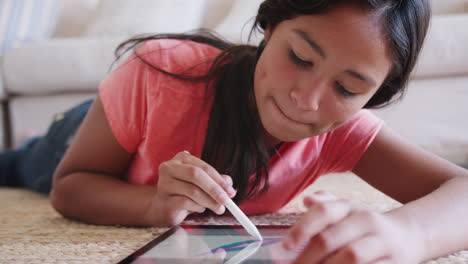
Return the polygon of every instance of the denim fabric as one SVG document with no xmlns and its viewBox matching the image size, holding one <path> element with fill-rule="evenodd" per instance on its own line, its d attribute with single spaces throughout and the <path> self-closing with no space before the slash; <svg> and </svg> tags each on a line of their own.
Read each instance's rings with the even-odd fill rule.
<svg viewBox="0 0 468 264">
<path fill-rule="evenodd" d="M 9 151 L 1 152 L 0 155 L 0 186 L 18 186 L 18 181 L 16 175 L 16 166 L 17 162 L 16 162 L 23 152 L 19 150 L 17 151 Z"/>
<path fill-rule="evenodd" d="M 93 101 L 94 100 L 88 100 L 73 108 L 64 113 L 57 114 L 45 135 L 40 137 L 32 138 L 17 150 L 0 153 L 0 185 L 4 185 L 21 187 L 25 187 L 39 192 L 48 194 L 51 189 L 52 177 L 55 170 L 71 142 L 74 136 L 76 131 L 82 122 Z"/>
</svg>

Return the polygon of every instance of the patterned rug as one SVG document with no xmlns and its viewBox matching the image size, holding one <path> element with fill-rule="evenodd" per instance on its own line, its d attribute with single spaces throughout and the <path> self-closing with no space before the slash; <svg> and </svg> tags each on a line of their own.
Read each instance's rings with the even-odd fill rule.
<svg viewBox="0 0 468 264">
<path fill-rule="evenodd" d="M 48 197 L 22 189 L 0 188 L 0 206 L 1 210 L 0 223 L 0 263 L 116 263 L 168 229 L 164 228 L 133 228 L 117 226 L 101 226 L 85 224 L 67 219 L 56 213 L 49 203 Z M 317 190 L 327 190 L 338 196 L 359 202 L 381 212 L 397 207 L 399 204 L 371 187 L 352 174 L 341 174 L 324 176 L 280 212 L 273 214 L 260 215 L 251 217 L 254 223 L 258 224 L 287 225 L 293 224 L 300 216 L 303 210 L 301 197 Z M 223 216 L 221 217 L 209 217 L 186 220 L 185 224 L 238 224 L 232 217 Z M 450 256 L 429 262 L 430 264 L 441 263 L 468 263 L 468 251 L 462 251 Z"/>
</svg>

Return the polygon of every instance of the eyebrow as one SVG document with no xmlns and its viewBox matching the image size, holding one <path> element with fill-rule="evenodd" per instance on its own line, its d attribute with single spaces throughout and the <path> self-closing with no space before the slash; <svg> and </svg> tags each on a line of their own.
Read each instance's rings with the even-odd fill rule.
<svg viewBox="0 0 468 264">
<path fill-rule="evenodd" d="M 293 33 L 294 32 L 311 46 L 322 58 L 326 58 L 326 55 L 323 49 L 305 32 L 301 30 L 297 29 L 293 29 Z"/>
<path fill-rule="evenodd" d="M 366 82 L 371 85 L 375 86 L 376 84 L 376 82 L 370 78 L 367 77 L 359 73 L 352 70 L 346 70 L 345 72 L 353 77 L 354 77 L 365 82 Z"/>
<path fill-rule="evenodd" d="M 325 51 L 313 40 L 309 34 L 299 29 L 293 29 L 294 34 L 295 33 L 310 45 L 322 58 L 326 58 L 327 57 Z M 360 80 L 368 83 L 372 85 L 376 85 L 376 82 L 370 78 L 362 74 L 352 70 L 346 70 L 345 72 L 351 76 Z"/>
</svg>

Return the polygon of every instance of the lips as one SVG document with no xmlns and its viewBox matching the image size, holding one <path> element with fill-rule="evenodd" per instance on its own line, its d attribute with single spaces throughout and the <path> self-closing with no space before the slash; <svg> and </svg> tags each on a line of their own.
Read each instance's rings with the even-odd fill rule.
<svg viewBox="0 0 468 264">
<path fill-rule="evenodd" d="M 275 105 L 278 110 L 284 117 L 292 122 L 303 125 L 311 125 L 310 123 L 306 123 L 304 122 L 298 121 L 288 116 L 281 108 L 275 100 L 273 100 Z"/>
</svg>

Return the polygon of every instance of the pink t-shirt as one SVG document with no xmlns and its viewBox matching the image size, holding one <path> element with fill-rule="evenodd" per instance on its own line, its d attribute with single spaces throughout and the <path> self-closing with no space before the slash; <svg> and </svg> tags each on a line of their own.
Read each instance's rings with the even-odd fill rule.
<svg viewBox="0 0 468 264">
<path fill-rule="evenodd" d="M 212 90 L 207 90 L 204 83 L 192 83 L 179 80 L 150 68 L 137 58 L 131 56 L 102 82 L 99 89 L 106 116 L 114 135 L 125 150 L 135 155 L 128 172 L 128 182 L 135 184 L 156 185 L 158 178 L 158 168 L 161 163 L 171 159 L 180 151 L 187 150 L 197 157 L 201 157 L 211 108 L 214 96 Z M 350 170 L 354 167 L 375 137 L 382 125 L 382 121 L 366 110 L 362 110 L 349 121 L 333 131 L 311 138 L 282 144 L 269 164 L 269 189 L 267 193 L 245 201 L 240 206 L 245 213 L 250 214 L 273 212 L 280 209 L 321 175 L 333 172 L 342 172 Z M 220 51 L 208 45 L 187 41 L 163 39 L 146 42 L 138 51 L 149 63 L 172 73 L 181 73 L 197 65 L 195 74 L 205 72 Z"/>
</svg>

